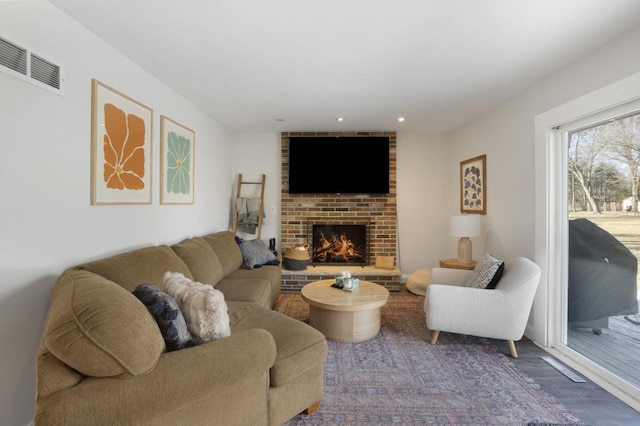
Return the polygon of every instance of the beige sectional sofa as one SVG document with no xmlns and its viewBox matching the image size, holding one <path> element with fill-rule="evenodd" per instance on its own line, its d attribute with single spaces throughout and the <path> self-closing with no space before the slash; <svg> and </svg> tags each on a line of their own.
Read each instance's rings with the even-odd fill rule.
<svg viewBox="0 0 640 426">
<path fill-rule="evenodd" d="M 327 354 L 327 342 L 322 334 L 306 324 L 271 310 L 280 292 L 281 270 L 279 266 L 266 265 L 256 269 L 244 269 L 242 254 L 232 232 L 226 231 L 186 240 L 173 246 L 161 245 L 141 249 L 70 268 L 60 276 L 52 292 L 51 304 L 37 361 L 37 395 L 35 425 L 279 425 L 301 412 L 315 410 L 323 392 L 323 369 Z M 147 283 L 163 288 L 163 276 L 166 271 L 180 272 L 190 279 L 213 285 L 225 294 L 232 334 L 227 338 L 168 353 L 159 327 L 147 309 L 131 292 L 138 284 Z"/>
</svg>

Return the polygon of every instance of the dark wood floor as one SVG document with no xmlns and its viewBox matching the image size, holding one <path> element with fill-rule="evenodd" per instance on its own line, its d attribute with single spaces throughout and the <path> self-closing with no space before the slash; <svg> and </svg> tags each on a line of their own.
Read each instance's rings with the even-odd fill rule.
<svg viewBox="0 0 640 426">
<path fill-rule="evenodd" d="M 579 373 L 586 383 L 575 383 L 542 359 L 542 357 L 552 356 L 527 338 L 516 343 L 518 358 L 511 358 L 512 362 L 520 369 L 528 375 L 543 389 L 554 397 L 585 424 L 596 426 L 613 426 L 640 425 L 640 413 Z M 505 341 L 496 340 L 492 341 L 508 356 L 509 352 Z M 406 289 L 402 284 L 400 292 L 391 293 L 391 297 L 395 294 L 406 294 Z M 602 337 L 593 334 L 592 330 L 586 330 L 595 337 Z M 565 365 L 571 371 L 576 371 Z"/>
<path fill-rule="evenodd" d="M 631 425 L 640 425 L 640 413 L 579 373 L 580 377 L 586 380 L 585 384 L 574 382 L 539 357 L 551 355 L 528 339 L 524 338 L 516 344 L 519 357 L 511 360 L 517 367 L 528 375 L 543 389 L 554 397 L 583 422 L 594 426 Z M 496 345 L 507 355 L 508 350 L 505 342 L 495 341 Z M 574 370 L 565 365 L 571 371 L 575 372 Z"/>
</svg>

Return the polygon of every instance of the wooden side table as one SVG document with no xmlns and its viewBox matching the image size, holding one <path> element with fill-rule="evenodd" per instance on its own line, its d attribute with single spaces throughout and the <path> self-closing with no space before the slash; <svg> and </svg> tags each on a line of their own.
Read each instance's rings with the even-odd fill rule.
<svg viewBox="0 0 640 426">
<path fill-rule="evenodd" d="M 439 266 L 442 268 L 463 269 L 464 270 L 473 270 L 477 263 L 477 261 L 473 261 L 469 264 L 462 263 L 457 260 L 457 258 L 452 258 L 439 261 Z"/>
</svg>

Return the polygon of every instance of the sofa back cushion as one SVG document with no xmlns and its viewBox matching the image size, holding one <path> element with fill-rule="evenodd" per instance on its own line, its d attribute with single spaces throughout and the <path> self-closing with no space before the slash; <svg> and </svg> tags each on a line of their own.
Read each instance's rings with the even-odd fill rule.
<svg viewBox="0 0 640 426">
<path fill-rule="evenodd" d="M 240 248 L 235 239 L 235 234 L 230 231 L 222 231 L 220 232 L 206 235 L 203 237 L 207 243 L 211 246 L 222 264 L 224 274 L 225 278 L 230 273 L 235 271 L 241 267 L 243 263 L 243 257 Z"/>
<path fill-rule="evenodd" d="M 78 270 L 67 270 L 58 280 L 53 290 L 51 305 L 45 328 L 43 341 L 49 351 L 57 358 L 83 375 L 95 377 L 128 377 L 144 374 L 153 369 L 165 347 L 164 340 L 156 323 L 143 304 L 130 292 L 115 283 L 88 271 Z"/>
<path fill-rule="evenodd" d="M 193 280 L 199 282 L 215 286 L 224 276 L 223 267 L 218 257 L 212 248 L 203 237 L 196 237 L 185 240 L 171 247 L 174 251 L 187 265 L 193 276 Z"/>
<path fill-rule="evenodd" d="M 182 272 L 186 277 L 193 278 L 189 269 L 182 259 L 169 247 L 165 245 L 161 245 L 141 249 L 80 265 L 77 269 L 90 271 L 118 284 L 131 292 L 139 285 L 143 283 L 149 283 L 164 290 L 163 278 L 166 271 Z"/>
</svg>

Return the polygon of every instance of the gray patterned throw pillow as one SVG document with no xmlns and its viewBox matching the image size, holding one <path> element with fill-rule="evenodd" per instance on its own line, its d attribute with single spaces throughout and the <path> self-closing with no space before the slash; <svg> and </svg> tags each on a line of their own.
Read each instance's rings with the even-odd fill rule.
<svg viewBox="0 0 640 426">
<path fill-rule="evenodd" d="M 236 237 L 236 240 L 240 247 L 244 259 L 247 266 L 251 268 L 256 268 L 266 264 L 274 264 L 278 260 L 272 251 L 268 249 L 264 241 L 260 239 L 246 240 Z"/>
<path fill-rule="evenodd" d="M 504 269 L 503 261 L 497 259 L 487 252 L 478 263 L 475 268 L 472 275 L 467 282 L 466 286 L 476 288 L 485 289 L 489 287 L 490 283 L 493 285 L 489 288 L 494 288 L 500 278 L 502 270 Z"/>
</svg>

